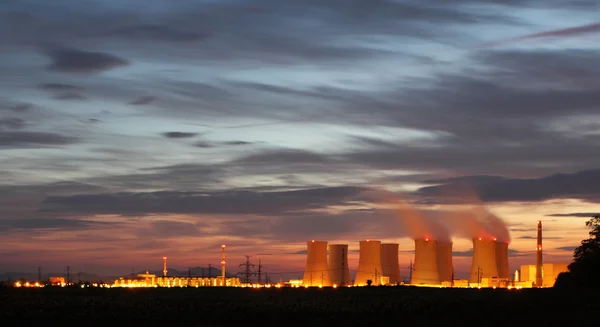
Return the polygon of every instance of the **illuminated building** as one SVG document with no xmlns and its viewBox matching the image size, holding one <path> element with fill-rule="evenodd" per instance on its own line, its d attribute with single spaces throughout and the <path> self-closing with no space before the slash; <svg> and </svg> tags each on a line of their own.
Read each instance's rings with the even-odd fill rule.
<svg viewBox="0 0 600 327">
<path fill-rule="evenodd" d="M 330 244 L 329 247 L 329 258 L 328 258 L 331 283 L 336 285 L 343 286 L 348 285 L 352 283 L 349 270 L 348 263 L 348 245 L 344 244 Z"/>
<path fill-rule="evenodd" d="M 473 254 L 471 272 L 469 278 L 469 282 L 472 284 L 481 284 L 483 278 L 487 278 L 498 277 L 498 272 L 496 260 L 496 243 L 495 239 L 475 238 L 473 241 Z"/>
<path fill-rule="evenodd" d="M 568 263 L 546 263 L 542 265 L 542 281 L 543 279 L 542 287 L 553 287 L 555 282 L 557 278 L 560 273 L 568 271 Z M 520 269 L 519 278 L 519 282 L 530 285 L 529 287 L 533 287 L 536 281 L 537 275 L 537 263 L 535 264 L 521 265 Z"/>
<path fill-rule="evenodd" d="M 402 282 L 399 265 L 398 254 L 399 244 L 393 243 L 389 243 L 387 244 L 381 244 L 380 250 L 381 254 L 381 260 L 382 276 L 389 278 L 386 283 L 393 284 L 398 284 Z"/>
<path fill-rule="evenodd" d="M 376 286 L 381 284 L 382 271 L 381 260 L 381 242 L 374 240 L 359 241 L 359 262 L 354 284 L 356 286 L 364 286 L 368 285 L 368 280 L 371 280 L 372 285 Z"/>
<path fill-rule="evenodd" d="M 499 278 L 508 279 L 510 278 L 509 264 L 508 255 L 508 242 L 496 242 L 496 259 L 498 275 Z"/>
<path fill-rule="evenodd" d="M 453 263 L 452 252 L 453 244 L 450 242 L 442 242 L 438 241 L 436 244 L 436 256 L 440 283 L 447 282 L 452 282 L 454 278 L 453 269 Z"/>
<path fill-rule="evenodd" d="M 418 239 L 414 240 L 415 246 L 415 252 L 414 265 L 410 284 L 417 285 L 421 284 L 434 285 L 440 284 L 440 281 L 437 258 L 437 241 L 428 238 L 423 239 Z"/>
<path fill-rule="evenodd" d="M 303 286 L 331 286 L 327 255 L 327 241 L 317 241 L 313 240 L 308 242 L 307 243 L 307 258 L 305 270 L 303 278 Z"/>
</svg>

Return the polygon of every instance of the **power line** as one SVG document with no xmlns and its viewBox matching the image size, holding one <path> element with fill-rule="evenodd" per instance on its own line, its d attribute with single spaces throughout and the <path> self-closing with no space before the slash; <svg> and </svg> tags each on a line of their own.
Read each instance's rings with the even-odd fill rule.
<svg viewBox="0 0 600 327">
<path fill-rule="evenodd" d="M 247 284 L 251 283 L 251 276 L 255 275 L 255 274 L 252 270 L 254 267 L 254 263 L 253 265 L 250 261 L 250 256 L 246 255 L 244 255 L 246 258 L 246 262 L 239 265 L 240 268 L 244 267 L 243 271 L 238 273 L 237 275 L 242 275 L 244 278 L 243 282 Z"/>
</svg>

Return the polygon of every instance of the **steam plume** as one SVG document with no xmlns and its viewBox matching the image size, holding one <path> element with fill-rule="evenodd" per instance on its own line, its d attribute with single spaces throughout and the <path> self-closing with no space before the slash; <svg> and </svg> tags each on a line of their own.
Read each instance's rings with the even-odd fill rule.
<svg viewBox="0 0 600 327">
<path fill-rule="evenodd" d="M 366 198 L 376 203 L 391 204 L 395 207 L 392 209 L 396 212 L 401 224 L 407 232 L 409 237 L 413 239 L 434 239 L 439 241 L 450 242 L 451 238 L 447 229 L 439 220 L 434 217 L 425 215 L 423 211 L 414 208 L 398 199 L 397 195 L 387 190 L 380 189 L 367 191 L 363 193 Z"/>
</svg>

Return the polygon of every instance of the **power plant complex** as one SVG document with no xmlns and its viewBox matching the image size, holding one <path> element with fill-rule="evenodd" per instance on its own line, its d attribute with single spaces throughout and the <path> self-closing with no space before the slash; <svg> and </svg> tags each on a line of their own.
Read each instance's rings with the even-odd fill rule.
<svg viewBox="0 0 600 327">
<path fill-rule="evenodd" d="M 552 287 L 559 273 L 567 271 L 567 264 L 542 264 L 542 222 L 538 220 L 537 229 L 536 265 L 522 265 L 512 279 L 509 269 L 509 243 L 491 236 L 473 238 L 473 250 L 470 273 L 467 280 L 455 279 L 452 254 L 453 246 L 452 241 L 440 241 L 430 238 L 414 239 L 414 265 L 411 261 L 408 284 L 418 286 L 459 287 L 527 288 L 534 287 Z M 350 280 L 350 274 L 348 266 L 348 244 L 331 244 L 327 252 L 327 241 L 307 241 L 307 259 L 302 286 L 371 286 L 404 284 L 400 275 L 399 252 L 399 243 L 383 243 L 378 240 L 367 240 L 359 241 L 359 260 L 354 281 Z"/>
</svg>

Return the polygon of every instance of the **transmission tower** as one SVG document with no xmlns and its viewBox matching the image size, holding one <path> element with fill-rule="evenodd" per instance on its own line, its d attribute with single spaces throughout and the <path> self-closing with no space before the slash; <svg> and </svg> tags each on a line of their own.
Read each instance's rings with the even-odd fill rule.
<svg viewBox="0 0 600 327">
<path fill-rule="evenodd" d="M 261 277 L 263 272 L 262 268 L 265 268 L 263 267 L 265 266 L 261 265 L 261 261 L 259 258 L 258 269 L 258 284 L 261 284 L 261 279 L 262 281 Z M 268 280 L 266 282 L 268 285 Z"/>
<path fill-rule="evenodd" d="M 41 266 L 38 266 L 38 282 L 40 282 L 41 284 L 42 280 L 42 272 L 41 268 L 42 270 Z"/>
<path fill-rule="evenodd" d="M 243 271 L 238 273 L 238 275 L 242 275 L 244 277 L 243 279 L 243 283 L 249 284 L 251 281 L 251 276 L 255 275 L 255 273 L 251 270 L 255 267 L 253 266 L 255 265 L 250 262 L 250 256 L 246 255 L 244 255 L 246 258 L 246 262 L 239 265 L 240 268 L 244 267 Z"/>
</svg>

